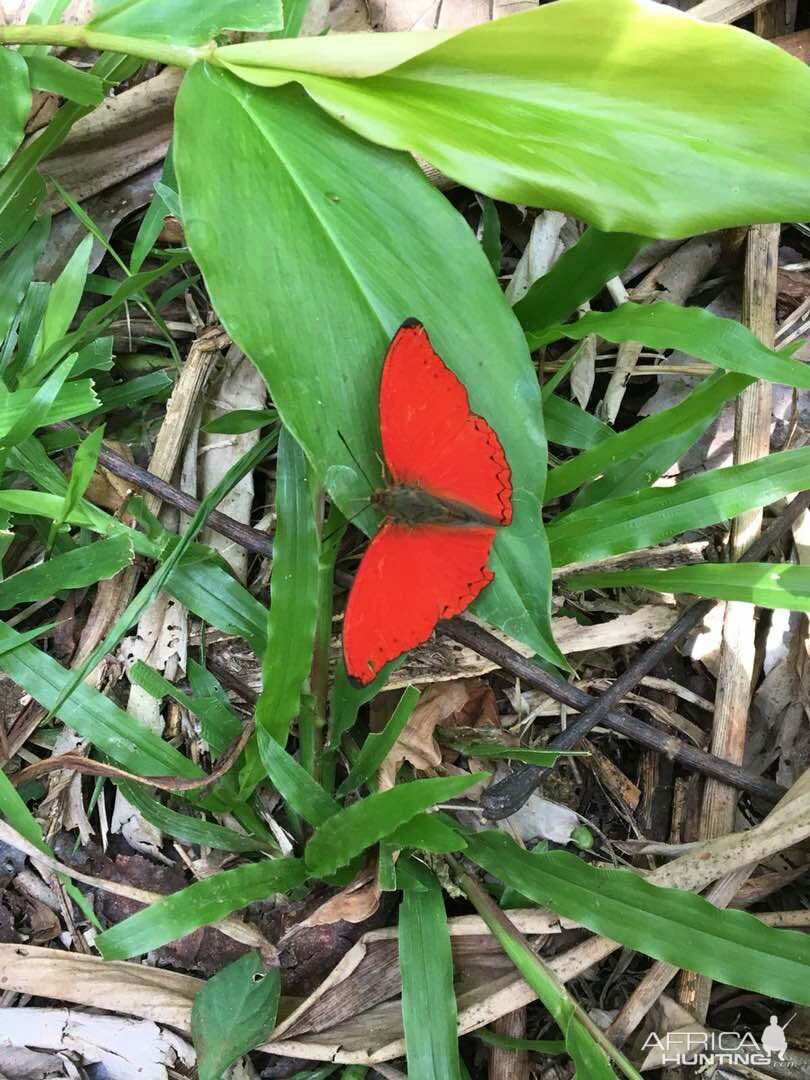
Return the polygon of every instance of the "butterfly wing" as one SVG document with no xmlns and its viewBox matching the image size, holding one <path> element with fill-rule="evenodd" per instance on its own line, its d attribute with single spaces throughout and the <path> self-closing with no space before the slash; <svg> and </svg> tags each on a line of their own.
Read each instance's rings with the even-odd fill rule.
<svg viewBox="0 0 810 1080">
<path fill-rule="evenodd" d="M 426 640 L 440 619 L 452 617 L 465 609 L 494 576 L 486 565 L 496 529 L 485 527 L 462 528 L 428 525 L 412 527 L 386 521 L 372 539 L 360 563 L 345 611 L 343 633 L 343 651 L 348 676 L 363 685 L 370 683 L 384 664 Z"/>
<path fill-rule="evenodd" d="M 380 388 L 380 428 L 384 460 L 392 481 L 421 487 L 433 494 L 464 503 L 479 510 L 506 526 L 511 519 L 511 491 L 510 470 L 497 435 L 483 418 L 471 412 L 465 387 L 435 352 L 421 323 L 412 319 L 402 325 L 391 342 L 383 364 Z"/>
</svg>

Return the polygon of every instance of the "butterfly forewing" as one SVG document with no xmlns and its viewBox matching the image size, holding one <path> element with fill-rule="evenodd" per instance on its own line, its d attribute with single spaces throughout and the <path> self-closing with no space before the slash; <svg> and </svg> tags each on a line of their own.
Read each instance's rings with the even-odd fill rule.
<svg viewBox="0 0 810 1080">
<path fill-rule="evenodd" d="M 497 435 L 483 418 L 471 412 L 465 387 L 434 351 L 424 327 L 411 319 L 397 332 L 386 354 L 381 377 L 379 414 L 383 457 L 392 482 L 416 485 L 433 494 L 466 504 L 506 525 L 511 520 L 511 494 L 510 471 Z"/>
</svg>

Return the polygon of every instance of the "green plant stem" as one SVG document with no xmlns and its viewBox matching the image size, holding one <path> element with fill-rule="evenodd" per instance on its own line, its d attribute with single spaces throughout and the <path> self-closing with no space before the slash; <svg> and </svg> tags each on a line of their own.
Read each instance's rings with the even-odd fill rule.
<svg viewBox="0 0 810 1080">
<path fill-rule="evenodd" d="M 56 24 L 52 25 L 17 25 L 0 27 L 0 44 L 51 45 L 84 48 L 125 54 L 169 65 L 187 68 L 200 59 L 209 58 L 216 47 L 213 41 L 197 47 L 172 45 L 152 39 L 132 37 L 92 30 L 85 25 Z"/>
<path fill-rule="evenodd" d="M 556 1000 L 567 1000 L 572 1002 L 577 1019 L 609 1059 L 615 1063 L 624 1075 L 635 1080 L 640 1080 L 639 1074 L 625 1056 L 570 996 L 564 985 L 547 965 L 540 959 L 522 933 L 472 876 L 450 855 L 444 855 L 458 884 L 506 953 L 513 961 L 523 977 L 530 983 L 540 999 L 547 1008 Z M 531 972 L 527 971 L 526 965 L 517 963 L 516 959 L 522 952 L 532 958 Z"/>
</svg>

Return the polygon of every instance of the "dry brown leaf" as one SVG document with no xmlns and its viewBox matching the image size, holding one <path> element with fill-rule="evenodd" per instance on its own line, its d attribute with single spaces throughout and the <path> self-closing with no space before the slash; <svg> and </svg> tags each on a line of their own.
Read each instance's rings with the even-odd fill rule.
<svg viewBox="0 0 810 1080">
<path fill-rule="evenodd" d="M 380 791 L 393 787 L 398 769 L 406 760 L 418 771 L 434 771 L 441 764 L 442 756 L 441 749 L 433 734 L 437 726 L 447 721 L 450 717 L 464 709 L 470 699 L 470 684 L 464 680 L 439 684 L 430 687 L 422 694 L 406 726 L 384 760 L 378 772 L 378 782 Z"/>
<path fill-rule="evenodd" d="M 303 928 L 326 925 L 341 921 L 360 923 L 371 917 L 379 907 L 381 892 L 377 877 L 376 864 L 359 873 L 351 883 L 316 908 L 309 916 L 292 928 L 285 938 Z"/>
</svg>

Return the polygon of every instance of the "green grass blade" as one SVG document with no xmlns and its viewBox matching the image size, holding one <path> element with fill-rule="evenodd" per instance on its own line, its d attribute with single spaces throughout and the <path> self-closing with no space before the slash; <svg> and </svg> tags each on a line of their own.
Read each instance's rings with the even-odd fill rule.
<svg viewBox="0 0 810 1080">
<path fill-rule="evenodd" d="M 0 341 L 4 340 L 12 325 L 24 296 L 33 277 L 36 264 L 46 244 L 50 229 L 50 218 L 44 214 L 31 226 L 17 245 L 0 264 Z M 0 251 L 5 249 L 0 237 Z"/>
<path fill-rule="evenodd" d="M 508 885 L 534 901 L 599 933 L 653 958 L 756 993 L 805 1004 L 810 1003 L 810 939 L 799 932 L 768 927 L 753 916 L 739 910 L 721 910 L 693 893 L 651 885 L 629 870 L 591 866 L 576 856 L 560 851 L 537 854 L 522 850 L 504 833 L 487 832 L 468 837 L 467 856 Z"/>
<path fill-rule="evenodd" d="M 133 554 L 132 546 L 127 536 L 121 535 L 77 548 L 17 572 L 0 583 L 0 610 L 6 610 L 18 604 L 51 598 L 63 590 L 86 587 L 110 578 L 126 566 L 132 564 Z"/>
<path fill-rule="evenodd" d="M 164 833 L 189 844 L 204 845 L 216 850 L 243 853 L 273 850 L 273 843 L 240 833 L 219 824 L 176 811 L 161 803 L 141 785 L 130 781 L 116 780 L 116 785 L 130 804 L 134 806 L 148 822 Z"/>
<path fill-rule="evenodd" d="M 540 335 L 530 335 L 530 347 L 536 348 L 562 337 L 580 340 L 592 332 L 611 342 L 638 341 L 657 349 L 677 349 L 728 371 L 806 389 L 810 388 L 810 369 L 805 365 L 765 346 L 747 327 L 735 320 L 720 317 L 700 307 L 684 307 L 663 301 L 647 305 L 628 302 L 608 312 L 588 312 L 573 324 L 552 326 Z"/>
<path fill-rule="evenodd" d="M 83 498 L 95 470 L 104 434 L 104 427 L 100 426 L 83 440 L 76 450 L 73 460 L 63 506 L 59 516 L 53 520 L 49 533 L 48 547 L 52 546 L 60 527 L 78 503 Z"/>
<path fill-rule="evenodd" d="M 663 442 L 682 435 L 693 441 L 708 425 L 726 402 L 737 396 L 752 380 L 747 376 L 736 374 L 717 374 L 704 381 L 675 406 L 645 418 L 621 433 L 611 434 L 609 438 L 549 471 L 545 498 L 549 501 L 573 490 L 589 480 L 607 473 L 612 466 L 617 466 L 617 477 L 621 476 L 634 456 L 644 452 L 651 458 Z M 657 477 L 653 476 L 645 482 L 650 483 Z"/>
<path fill-rule="evenodd" d="M 287 741 L 290 725 L 300 710 L 302 693 L 310 672 L 319 598 L 319 559 L 320 545 L 308 465 L 302 450 L 285 427 L 279 438 L 276 478 L 276 502 L 277 524 L 274 540 L 266 648 L 262 660 L 262 690 L 256 706 L 255 722 L 283 747 Z"/>
<path fill-rule="evenodd" d="M 456 1001 L 451 944 L 442 889 L 432 874 L 424 872 L 406 888 L 399 911 L 398 939 L 402 994 L 402 1013 L 405 1036 L 408 1075 L 422 1080 L 460 1080 Z"/>
<path fill-rule="evenodd" d="M 585 450 L 602 445 L 613 436 L 612 429 L 599 419 L 568 400 L 552 393 L 543 402 L 546 431 L 549 442 L 578 449 Z M 548 478 L 549 482 L 559 468 L 549 471 Z"/>
<path fill-rule="evenodd" d="M 339 810 L 339 806 L 316 781 L 305 768 L 296 761 L 279 743 L 263 730 L 259 728 L 257 735 L 261 762 L 270 781 L 287 804 L 301 817 L 312 825 L 319 826 Z M 247 784 L 248 790 L 252 790 L 255 778 L 250 776 Z M 245 790 L 245 780 L 239 777 L 243 795 Z"/>
<path fill-rule="evenodd" d="M 416 780 L 367 797 L 339 811 L 318 827 L 307 845 L 304 858 L 309 871 L 316 877 L 327 877 L 373 844 L 386 837 L 418 814 L 436 804 L 453 798 L 488 776 L 485 772 L 452 777 Z"/>
<path fill-rule="evenodd" d="M 338 789 L 336 795 L 342 797 L 366 783 L 375 773 L 405 727 L 419 699 L 419 692 L 414 686 L 408 686 L 402 694 L 392 715 L 383 730 L 378 733 L 369 733 L 349 773 Z"/>
<path fill-rule="evenodd" d="M 52 716 L 83 681 L 87 674 L 101 659 L 115 648 L 129 628 L 135 623 L 154 597 L 166 584 L 173 570 L 203 527 L 209 513 L 263 458 L 272 444 L 272 437 L 261 441 L 245 455 L 230 467 L 224 477 L 201 503 L 185 532 L 168 556 L 115 622 L 106 636 L 90 654 L 73 674 L 50 711 Z"/>
<path fill-rule="evenodd" d="M 553 563 L 557 566 L 580 561 L 591 561 L 653 545 L 685 531 L 705 527 L 735 517 L 744 510 L 767 505 L 779 498 L 807 487 L 810 464 L 810 447 L 773 454 L 755 462 L 718 469 L 688 479 L 672 487 L 651 488 L 632 495 L 603 501 L 593 506 L 570 512 L 556 519 L 548 528 Z"/>
<path fill-rule="evenodd" d="M 791 564 L 741 563 L 729 564 L 706 563 L 682 567 L 658 570 L 646 569 L 586 574 L 568 579 L 575 588 L 640 586 L 658 592 L 691 594 L 714 599 L 743 601 L 765 608 L 810 611 L 810 568 Z"/>
<path fill-rule="evenodd" d="M 527 334 L 538 334 L 548 327 L 565 321 L 585 302 L 595 297 L 609 280 L 623 271 L 646 241 L 643 237 L 631 234 L 603 232 L 590 225 L 573 246 L 563 253 L 548 273 L 535 281 L 524 296 L 515 304 L 513 310 Z"/>
<path fill-rule="evenodd" d="M 302 860 L 275 859 L 240 866 L 201 880 L 154 903 L 105 931 L 96 940 L 96 946 L 106 960 L 121 960 L 145 953 L 185 936 L 199 928 L 216 922 L 251 903 L 265 899 L 274 894 L 287 892 L 305 881 L 306 873 Z"/>
<path fill-rule="evenodd" d="M 93 240 L 92 235 L 86 235 L 79 244 L 52 286 L 47 303 L 42 329 L 41 350 L 45 351 L 65 335 L 78 309 L 85 286 Z"/>
</svg>

